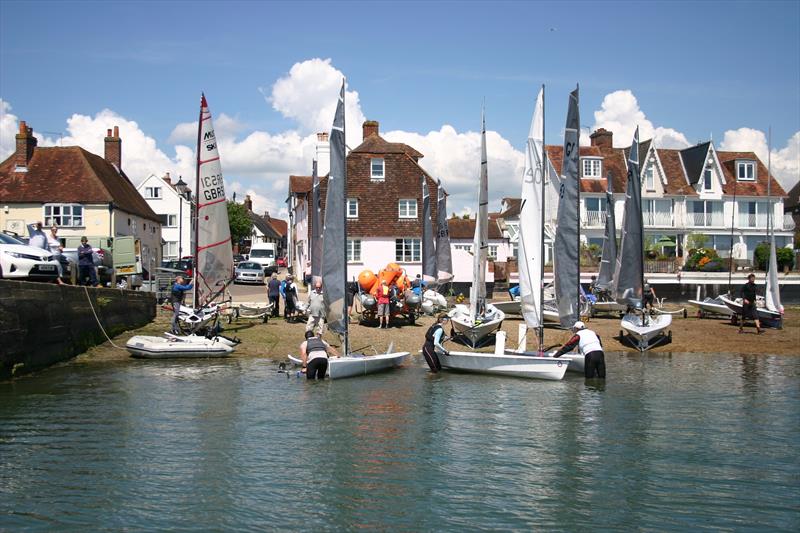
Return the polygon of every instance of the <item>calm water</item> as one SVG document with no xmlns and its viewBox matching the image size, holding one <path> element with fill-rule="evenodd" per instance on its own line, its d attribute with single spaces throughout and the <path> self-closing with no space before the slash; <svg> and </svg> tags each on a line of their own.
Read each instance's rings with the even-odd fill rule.
<svg viewBox="0 0 800 533">
<path fill-rule="evenodd" d="M 556 383 L 453 374 L 429 375 L 421 365 L 374 377 L 313 384 L 277 373 L 275 363 L 266 360 L 74 362 L 14 383 L 0 384 L 0 529 L 133 529 L 428 530 L 632 529 L 689 531 L 699 528 L 798 530 L 800 520 L 800 357 L 663 355 L 608 355 L 610 378 L 603 389 L 588 385 L 576 374 Z"/>
</svg>

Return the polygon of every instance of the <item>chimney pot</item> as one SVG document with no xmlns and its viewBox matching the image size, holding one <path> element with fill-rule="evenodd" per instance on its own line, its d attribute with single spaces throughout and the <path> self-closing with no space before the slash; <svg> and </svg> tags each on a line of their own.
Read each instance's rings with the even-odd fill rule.
<svg viewBox="0 0 800 533">
<path fill-rule="evenodd" d="M 20 121 L 19 128 L 19 133 L 22 135 L 26 135 L 27 131 L 27 128 L 26 121 Z"/>
<path fill-rule="evenodd" d="M 602 128 L 598 128 L 597 130 L 590 135 L 591 142 L 591 146 L 595 146 L 603 148 L 609 148 L 609 149 L 613 147 L 613 133 Z"/>
<path fill-rule="evenodd" d="M 18 169 L 26 169 L 33 156 L 34 150 L 37 145 L 37 140 L 33 135 L 31 127 L 28 127 L 26 121 L 20 121 L 20 130 L 16 137 L 15 164 Z"/>
<path fill-rule="evenodd" d="M 118 126 L 114 126 L 113 131 L 114 129 L 113 134 L 114 138 L 119 138 L 119 130 Z"/>
<path fill-rule="evenodd" d="M 245 199 L 243 203 L 247 210 L 251 212 L 252 212 L 252 200 L 249 194 L 245 196 Z"/>
<path fill-rule="evenodd" d="M 107 137 L 112 137 L 112 130 L 113 129 L 109 128 L 107 130 Z"/>
<path fill-rule="evenodd" d="M 369 136 L 374 135 L 379 135 L 379 121 L 368 120 L 363 123 L 362 128 L 363 140 L 366 140 Z"/>
<path fill-rule="evenodd" d="M 107 136 L 105 139 L 105 151 L 104 156 L 105 160 L 114 165 L 117 169 L 121 171 L 121 140 L 118 133 L 118 127 L 115 125 L 113 137 L 111 128 L 107 130 Z"/>
</svg>

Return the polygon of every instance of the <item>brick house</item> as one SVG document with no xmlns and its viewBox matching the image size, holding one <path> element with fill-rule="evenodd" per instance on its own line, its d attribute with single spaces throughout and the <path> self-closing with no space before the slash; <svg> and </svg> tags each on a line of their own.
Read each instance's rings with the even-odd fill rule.
<svg viewBox="0 0 800 533">
<path fill-rule="evenodd" d="M 40 221 L 46 226 L 55 223 L 60 227 L 59 236 L 63 238 L 86 236 L 105 238 L 131 235 L 140 240 L 143 266 L 147 271 L 161 264 L 161 219 L 147 203 L 122 169 L 122 140 L 117 127 L 106 132 L 104 158 L 76 146 L 60 147 L 39 147 L 30 127 L 20 120 L 15 152 L 0 164 L 0 229 L 27 235 L 26 225 Z"/>
<path fill-rule="evenodd" d="M 379 270 L 391 262 L 399 263 L 411 277 L 421 273 L 422 200 L 421 177 L 426 179 L 432 200 L 438 196 L 438 184 L 418 163 L 423 155 L 413 148 L 403 143 L 391 143 L 380 137 L 378 121 L 366 121 L 363 125 L 363 142 L 347 154 L 348 279 L 355 277 L 364 269 Z M 288 204 L 290 215 L 292 250 L 292 264 L 295 272 L 302 273 L 308 269 L 308 247 L 312 228 L 308 212 L 311 196 L 311 178 L 307 176 L 290 176 Z M 317 156 L 323 221 L 327 183 L 329 149 L 327 134 L 318 134 Z M 432 204 L 432 218 L 436 217 L 435 200 Z"/>
</svg>

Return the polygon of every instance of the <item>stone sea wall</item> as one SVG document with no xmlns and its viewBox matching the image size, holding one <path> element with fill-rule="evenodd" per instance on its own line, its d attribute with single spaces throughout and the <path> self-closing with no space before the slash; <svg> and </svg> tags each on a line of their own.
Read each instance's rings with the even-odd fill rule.
<svg viewBox="0 0 800 533">
<path fill-rule="evenodd" d="M 0 280 L 0 380 L 34 371 L 71 358 L 106 340 L 92 312 L 93 307 L 107 333 L 112 337 L 127 330 L 143 326 L 156 318 L 156 301 L 153 293 L 101 288 L 89 288 L 87 293 L 85 287 L 61 286 L 53 284 Z"/>
</svg>

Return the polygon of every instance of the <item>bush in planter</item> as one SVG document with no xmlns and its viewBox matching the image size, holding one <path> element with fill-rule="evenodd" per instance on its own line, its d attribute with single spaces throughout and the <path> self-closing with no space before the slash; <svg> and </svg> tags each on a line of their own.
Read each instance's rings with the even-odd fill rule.
<svg viewBox="0 0 800 533">
<path fill-rule="evenodd" d="M 719 271 L 724 270 L 722 263 L 718 256 L 716 251 L 712 249 L 698 248 L 689 255 L 684 266 L 683 270 L 688 271 Z"/>
<path fill-rule="evenodd" d="M 769 254 L 770 246 L 768 242 L 763 242 L 758 244 L 754 251 L 754 258 L 758 269 L 762 270 L 766 270 Z M 790 270 L 794 265 L 794 252 L 790 249 L 781 247 L 776 249 L 776 257 L 778 269 L 782 271 L 787 265 Z"/>
</svg>

